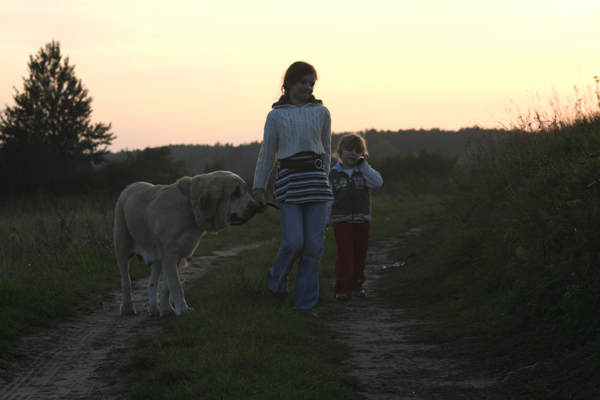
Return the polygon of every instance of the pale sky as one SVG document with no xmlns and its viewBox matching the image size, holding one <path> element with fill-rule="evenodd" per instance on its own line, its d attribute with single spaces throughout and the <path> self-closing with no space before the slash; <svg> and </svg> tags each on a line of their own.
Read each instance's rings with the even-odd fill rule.
<svg viewBox="0 0 600 400">
<path fill-rule="evenodd" d="M 473 126 L 495 127 L 508 117 L 506 107 L 528 109 L 537 93 L 545 105 L 555 89 L 562 96 L 572 96 L 573 88 L 593 84 L 593 76 L 600 75 L 600 0 L 362 0 L 275 1 L 267 0 L 168 0 L 0 0 L 0 107 L 13 106 L 15 89 L 22 93 L 29 57 L 54 39 L 60 42 L 62 54 L 75 66 L 75 72 L 93 98 L 92 122 L 111 123 L 116 138 L 109 150 L 140 149 L 171 144 L 239 144 L 262 140 L 264 123 L 271 104 L 279 97 L 283 74 L 292 61 L 303 60 L 315 65 L 319 78 L 314 93 L 331 111 L 333 132 L 438 128 L 452 130 Z"/>
</svg>

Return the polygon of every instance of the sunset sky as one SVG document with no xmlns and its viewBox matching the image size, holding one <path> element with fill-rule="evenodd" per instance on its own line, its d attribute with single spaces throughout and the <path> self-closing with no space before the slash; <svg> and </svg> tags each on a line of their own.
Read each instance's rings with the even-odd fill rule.
<svg viewBox="0 0 600 400">
<path fill-rule="evenodd" d="M 438 128 L 452 130 L 478 125 L 493 128 L 508 117 L 506 107 L 526 109 L 538 93 L 544 106 L 555 90 L 563 97 L 573 95 L 573 88 L 594 84 L 593 76 L 600 75 L 600 0 L 500 0 L 387 0 L 251 1 L 55 0 L 0 0 L 0 108 L 13 105 L 14 88 L 21 92 L 30 56 L 55 39 L 93 98 L 92 122 L 111 123 L 116 138 L 109 150 L 136 149 L 172 144 L 239 144 L 262 140 L 263 125 L 271 104 L 279 97 L 282 76 L 289 64 L 300 59 L 314 64 L 320 76 L 314 93 L 331 111 L 333 132 Z"/>
</svg>

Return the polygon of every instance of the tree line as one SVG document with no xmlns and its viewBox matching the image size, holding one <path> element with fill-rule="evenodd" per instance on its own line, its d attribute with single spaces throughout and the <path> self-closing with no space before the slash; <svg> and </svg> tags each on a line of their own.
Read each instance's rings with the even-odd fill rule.
<svg viewBox="0 0 600 400">
<path fill-rule="evenodd" d="M 83 84 L 76 76 L 74 65 L 69 64 L 69 58 L 62 56 L 59 42 L 53 41 L 29 57 L 28 68 L 29 75 L 24 80 L 22 92 L 15 89 L 14 106 L 7 106 L 0 114 L 0 198 L 10 195 L 33 195 L 46 192 L 60 194 L 96 191 L 121 191 L 127 184 L 137 181 L 146 181 L 157 184 L 171 183 L 183 175 L 193 175 L 220 170 L 229 170 L 251 182 L 260 147 L 259 141 L 235 146 L 230 144 L 202 145 L 175 145 L 112 153 L 108 149 L 115 137 L 110 123 L 91 123 L 92 98 Z M 377 131 L 373 129 L 361 131 L 367 142 L 373 162 L 385 171 L 379 171 L 393 180 L 418 166 L 423 171 L 431 171 L 422 166 L 425 161 L 441 166 L 440 171 L 448 169 L 446 163 L 455 163 L 464 152 L 468 143 L 476 141 L 491 131 L 474 127 L 453 131 L 436 129 L 424 130 Z M 332 134 L 332 149 L 336 148 L 342 133 Z"/>
<path fill-rule="evenodd" d="M 458 159 L 464 155 L 469 143 L 474 143 L 495 130 L 489 130 L 475 127 L 452 131 L 436 129 L 426 130 L 418 130 L 380 131 L 371 129 L 360 132 L 367 140 L 369 152 L 372 160 L 382 161 L 387 158 L 392 159 L 396 157 L 411 159 L 410 154 L 416 157 L 423 152 L 430 153 L 437 153 Z M 213 171 L 219 169 L 225 169 L 236 173 L 248 181 L 252 179 L 261 143 L 257 141 L 251 143 L 235 146 L 231 144 L 199 145 L 168 145 L 174 160 L 183 161 L 190 176 Z M 123 150 L 119 152 L 106 154 L 106 158 L 111 161 L 124 159 L 140 152 Z M 332 152 L 334 153 L 340 138 L 347 133 L 333 133 L 332 138 Z M 337 161 L 334 154 L 332 154 L 332 165 Z"/>
</svg>

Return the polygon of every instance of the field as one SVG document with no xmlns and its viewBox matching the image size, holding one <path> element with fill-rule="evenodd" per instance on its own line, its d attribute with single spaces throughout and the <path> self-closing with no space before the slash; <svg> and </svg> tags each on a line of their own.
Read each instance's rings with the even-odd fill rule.
<svg viewBox="0 0 600 400">
<path fill-rule="evenodd" d="M 445 172 L 407 176 L 412 185 L 387 170 L 389 186 L 374 196 L 371 273 L 381 277 L 371 282 L 369 300 L 342 308 L 331 297 L 335 250 L 332 233 L 328 230 L 320 277 L 322 318 L 316 319 L 293 313 L 290 306 L 275 308 L 264 288 L 264 275 L 272 263 L 279 243 L 278 212 L 256 217 L 248 224 L 203 238 L 186 289 L 186 299 L 196 312 L 177 318 L 153 319 L 137 316 L 135 342 L 116 349 L 97 372 L 106 379 L 98 387 L 121 388 L 112 397 L 129 395 L 133 399 L 225 398 L 338 399 L 382 395 L 384 388 L 371 386 L 357 375 L 356 346 L 343 332 L 343 321 L 355 315 L 369 327 L 378 311 L 389 324 L 376 330 L 388 332 L 389 345 L 403 343 L 407 353 L 448 366 L 438 371 L 405 366 L 389 375 L 423 398 L 560 399 L 587 399 L 600 397 L 600 250 L 598 236 L 600 201 L 600 121 L 596 94 L 589 108 L 584 101 L 575 102 L 570 113 L 546 116 L 537 111 L 521 114 L 506 130 L 473 144 L 468 157 L 448 176 L 448 164 L 458 160 L 433 157 Z M 64 332 L 63 324 L 114 306 L 118 299 L 119 276 L 112 251 L 112 208 L 116 199 L 108 197 L 16 199 L 3 203 L 0 230 L 0 249 L 3 255 L 0 272 L 0 378 L 16 391 L 20 377 L 29 376 L 25 365 L 36 365 L 37 371 L 51 370 L 49 360 L 63 355 L 49 341 L 35 354 L 23 344 L 37 332 Z M 462 387 L 451 373 L 457 364 L 463 378 L 488 377 L 482 387 Z M 149 268 L 137 262 L 132 267 L 134 277 L 146 277 Z M 109 311 L 109 326 L 131 323 Z M 383 275 L 376 266 L 394 261 L 403 261 Z M 109 339 L 88 344 L 95 351 L 112 346 Z M 386 355 L 385 343 L 373 343 L 368 351 Z M 233 244 L 249 247 L 226 253 Z M 388 161 L 391 165 L 406 161 L 406 157 Z M 105 338 L 122 331 L 107 329 Z M 445 376 L 451 384 L 438 384 Z M 396 332 L 388 326 L 398 324 Z"/>
<path fill-rule="evenodd" d="M 138 349 L 127 364 L 121 366 L 125 375 L 136 381 L 143 375 L 145 383 L 134 390 L 134 398 L 181 398 L 201 392 L 212 398 L 243 398 L 258 393 L 279 398 L 291 388 L 298 398 L 339 398 L 357 384 L 338 363 L 348 354 L 349 348 L 339 343 L 320 321 L 311 321 L 286 309 L 274 308 L 261 284 L 266 270 L 272 262 L 278 245 L 278 215 L 275 210 L 246 224 L 203 239 L 196 258 L 215 259 L 213 254 L 234 244 L 267 243 L 259 248 L 243 250 L 233 264 L 203 271 L 201 283 L 187 293 L 188 302 L 195 307 L 195 313 L 183 317 L 152 321 L 164 329 L 162 335 L 151 334 L 139 342 Z M 118 295 L 102 293 L 118 288 L 119 279 L 111 248 L 102 239 L 111 236 L 104 220 L 112 218 L 107 199 L 98 200 L 93 206 L 89 200 L 71 199 L 72 214 L 57 212 L 64 203 L 47 202 L 46 207 L 52 211 L 39 210 L 31 237 L 18 239 L 39 248 L 38 241 L 53 240 L 48 246 L 63 247 L 51 258 L 41 258 L 48 250 L 26 256 L 26 249 L 9 244 L 5 250 L 12 261 L 3 268 L 2 293 L 11 295 L 2 298 L 5 321 L 15 320 L 3 332 L 5 380 L 13 381 L 19 358 L 28 366 L 36 365 L 33 347 L 37 346 L 42 358 L 51 353 L 53 361 L 87 356 L 90 349 L 80 345 L 79 354 L 65 354 L 55 344 L 41 341 L 31 348 L 13 346 L 15 338 L 39 330 L 51 329 L 64 319 L 80 328 L 66 331 L 79 343 L 84 343 L 91 332 L 95 332 L 94 341 L 88 344 L 97 354 L 108 341 L 121 343 L 126 331 L 135 329 L 142 335 L 147 324 L 134 326 L 118 317 Z M 374 230 L 373 240 L 420 225 L 439 209 L 439 200 L 432 196 L 403 200 L 383 197 L 375 200 L 376 207 L 381 210 L 381 230 Z M 325 304 L 330 303 L 333 258 L 332 233 L 327 233 L 328 250 L 323 262 L 321 296 Z M 99 305 L 113 310 L 112 321 L 126 328 L 115 327 L 100 334 L 90 319 Z M 52 262 L 42 275 L 37 273 L 40 269 L 18 269 L 19 254 L 25 261 L 40 264 Z M 14 226 L 27 220 L 14 204 L 12 224 L 7 229 L 16 235 Z M 138 277 L 148 273 L 147 266 L 136 263 L 133 268 Z M 106 316 L 97 319 L 99 325 L 107 324 Z M 178 353 L 175 364 L 171 363 L 173 351 Z M 82 312 L 88 316 L 85 322 L 78 317 Z M 48 277 L 54 273 L 54 282 L 48 285 Z M 49 314 L 48 303 L 56 305 Z M 181 272 L 196 269 L 193 264 Z M 17 288 L 10 293 L 3 288 Z M 40 374 L 49 368 L 39 367 Z M 81 258 L 80 253 L 88 254 L 88 258 Z M 48 239 L 39 236 L 46 231 Z M 44 214 L 50 214 L 42 224 Z"/>
</svg>

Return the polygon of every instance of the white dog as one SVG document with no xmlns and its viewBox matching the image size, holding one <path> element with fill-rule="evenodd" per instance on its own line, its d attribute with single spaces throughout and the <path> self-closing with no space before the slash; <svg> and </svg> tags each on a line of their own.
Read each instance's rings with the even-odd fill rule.
<svg viewBox="0 0 600 400">
<path fill-rule="evenodd" d="M 136 314 L 131 292 L 131 282 L 129 272 L 129 261 L 135 254 L 151 266 L 151 274 L 148 286 L 149 298 L 148 311 L 150 316 L 180 315 L 193 309 L 187 306 L 177 269 L 186 265 L 186 258 L 191 257 L 205 232 L 216 233 L 225 229 L 230 225 L 240 225 L 252 218 L 260 208 L 247 193 L 245 181 L 235 174 L 223 170 L 212 173 L 182 178 L 172 185 L 157 185 L 141 182 L 131 184 L 122 192 L 116 206 L 114 232 L 116 256 L 121 275 L 122 295 L 121 315 Z M 158 298 L 158 282 L 161 271 L 164 271 L 163 284 L 159 303 Z M 170 296 L 173 301 L 175 308 L 170 304 Z"/>
</svg>

